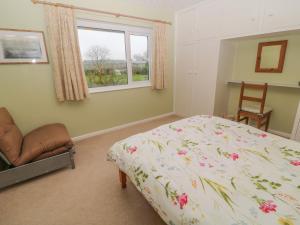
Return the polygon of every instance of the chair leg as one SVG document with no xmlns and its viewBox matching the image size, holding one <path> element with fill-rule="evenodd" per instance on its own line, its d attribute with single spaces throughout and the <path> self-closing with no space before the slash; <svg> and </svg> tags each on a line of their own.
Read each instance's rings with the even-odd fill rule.
<svg viewBox="0 0 300 225">
<path fill-rule="evenodd" d="M 123 171 L 119 170 L 119 176 L 121 184 L 121 186 L 124 190 L 126 187 L 126 182 L 127 180 L 126 175 Z"/>
<path fill-rule="evenodd" d="M 238 111 L 237 118 L 237 122 L 240 122 L 240 113 Z"/>
<path fill-rule="evenodd" d="M 261 119 L 259 118 L 257 118 L 256 123 L 258 129 L 262 128 L 261 127 Z"/>
<path fill-rule="evenodd" d="M 249 122 L 249 117 L 243 117 L 241 120 L 240 112 L 238 112 L 236 121 L 239 122 L 243 121 L 244 119 L 245 121 L 245 122 L 248 126 Z"/>
<path fill-rule="evenodd" d="M 265 127 L 265 131 L 267 132 L 269 128 L 270 119 L 271 115 L 271 112 L 270 112 L 267 117 L 267 119 Z"/>
</svg>

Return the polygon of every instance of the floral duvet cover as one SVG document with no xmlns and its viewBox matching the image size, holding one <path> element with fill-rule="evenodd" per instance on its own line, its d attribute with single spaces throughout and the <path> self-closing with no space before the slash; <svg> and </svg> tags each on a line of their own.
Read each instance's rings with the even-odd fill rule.
<svg viewBox="0 0 300 225">
<path fill-rule="evenodd" d="M 109 159 L 116 162 L 119 168 L 124 171 L 139 190 L 167 224 L 174 225 L 188 225 L 192 224 L 207 225 L 294 225 L 300 225 L 300 144 L 259 130 L 242 124 L 216 117 L 202 116 L 196 116 L 162 126 L 147 132 L 130 137 L 113 145 L 108 155 Z"/>
</svg>

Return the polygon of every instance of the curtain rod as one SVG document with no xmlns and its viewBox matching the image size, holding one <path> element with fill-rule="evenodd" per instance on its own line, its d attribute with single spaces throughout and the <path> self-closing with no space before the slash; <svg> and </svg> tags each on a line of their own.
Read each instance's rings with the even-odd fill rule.
<svg viewBox="0 0 300 225">
<path fill-rule="evenodd" d="M 106 11 L 99 10 L 95 9 L 86 8 L 84 7 L 80 7 L 72 5 L 59 3 L 50 2 L 41 0 L 30 0 L 35 4 L 39 4 L 50 5 L 60 7 L 69 8 L 78 10 L 83 11 L 87 11 L 91 12 L 104 14 L 108 15 L 112 15 L 116 17 L 123 17 L 140 20 L 153 22 L 166 24 L 171 25 L 172 25 L 172 23 L 167 21 L 158 20 L 154 19 L 150 19 L 141 17 L 133 16 L 125 14 L 117 13 Z"/>
</svg>

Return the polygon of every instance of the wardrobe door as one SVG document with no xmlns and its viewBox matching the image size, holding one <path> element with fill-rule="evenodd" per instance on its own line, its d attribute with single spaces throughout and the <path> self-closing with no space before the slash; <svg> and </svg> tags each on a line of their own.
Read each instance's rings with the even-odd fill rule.
<svg viewBox="0 0 300 225">
<path fill-rule="evenodd" d="M 215 38 L 219 36 L 220 35 L 220 31 L 222 18 L 220 15 L 222 14 L 222 6 L 219 1 L 213 0 L 211 1 L 204 2 L 197 7 L 197 13 L 198 15 L 196 24 L 197 28 L 196 35 L 197 40 L 205 38 Z"/>
<path fill-rule="evenodd" d="M 273 31 L 279 31 L 293 29 L 299 29 L 300 27 L 300 1 L 298 0 L 265 0 L 265 4 L 264 8 L 265 8 L 263 20 L 263 24 L 262 28 L 264 32 Z"/>
<path fill-rule="evenodd" d="M 195 69 L 193 81 L 192 85 L 192 115 L 212 115 L 214 110 L 214 105 L 216 84 L 218 63 L 218 54 L 220 45 L 220 41 L 215 39 L 211 39 L 199 42 L 195 47 Z"/>
<path fill-rule="evenodd" d="M 233 36 L 239 36 L 251 34 L 259 32 L 259 22 L 261 11 L 260 11 L 262 0 L 225 0 L 219 3 L 223 4 L 222 17 L 222 36 L 228 37 Z"/>
<path fill-rule="evenodd" d="M 175 111 L 178 115 L 185 116 L 189 116 L 193 113 L 191 112 L 192 106 L 192 88 L 195 70 L 194 61 L 194 52 L 195 45 L 182 45 L 177 48 L 176 66 L 175 91 Z"/>
<path fill-rule="evenodd" d="M 176 18 L 177 18 L 176 24 L 177 34 L 177 43 L 180 44 L 189 44 L 196 40 L 197 30 L 196 31 L 197 25 L 196 23 L 197 19 L 197 9 L 195 8 L 194 8 L 178 13 Z"/>
</svg>

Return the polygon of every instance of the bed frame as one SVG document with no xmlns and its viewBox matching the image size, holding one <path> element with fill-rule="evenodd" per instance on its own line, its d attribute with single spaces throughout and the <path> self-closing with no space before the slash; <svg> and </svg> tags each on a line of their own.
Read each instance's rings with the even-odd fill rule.
<svg viewBox="0 0 300 225">
<path fill-rule="evenodd" d="M 125 189 L 127 185 L 126 182 L 127 182 L 127 178 L 125 173 L 121 170 L 119 168 L 119 176 L 121 184 L 122 189 Z"/>
</svg>

